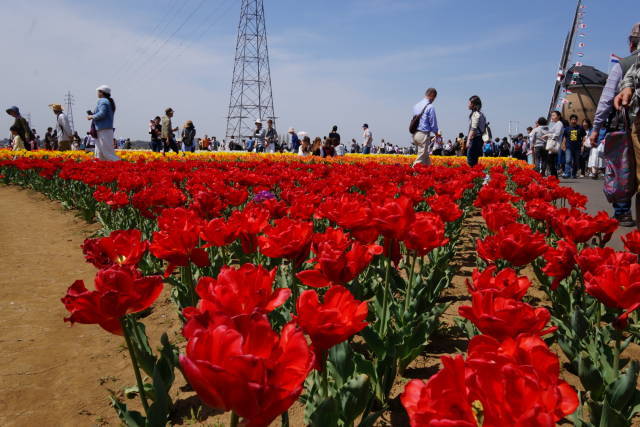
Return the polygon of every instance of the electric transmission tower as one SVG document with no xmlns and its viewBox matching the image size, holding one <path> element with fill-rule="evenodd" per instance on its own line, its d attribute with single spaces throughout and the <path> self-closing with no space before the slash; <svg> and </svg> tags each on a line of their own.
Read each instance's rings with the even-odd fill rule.
<svg viewBox="0 0 640 427">
<path fill-rule="evenodd" d="M 74 97 L 71 93 L 69 90 L 65 96 L 65 101 L 68 121 L 71 128 L 72 132 L 75 132 L 72 107 L 74 104 Z"/>
<path fill-rule="evenodd" d="M 238 140 L 249 137 L 253 134 L 255 120 L 275 119 L 272 91 L 263 0 L 242 0 L 240 19 L 238 30 L 234 68 L 227 122 L 226 138 L 234 137 Z"/>
</svg>

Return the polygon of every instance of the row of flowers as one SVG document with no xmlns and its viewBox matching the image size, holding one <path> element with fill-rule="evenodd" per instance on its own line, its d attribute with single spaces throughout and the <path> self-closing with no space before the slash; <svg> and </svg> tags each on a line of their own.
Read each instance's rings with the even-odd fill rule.
<svg viewBox="0 0 640 427">
<path fill-rule="evenodd" d="M 414 426 L 430 425 L 491 426 L 518 425 L 552 426 L 568 416 L 574 425 L 632 425 L 639 409 L 640 395 L 637 389 L 638 362 L 622 357 L 623 350 L 638 339 L 635 311 L 640 305 L 639 285 L 635 278 L 640 247 L 640 234 L 637 230 L 622 238 L 628 252 L 617 252 L 604 246 L 617 228 L 617 222 L 603 212 L 591 217 L 584 209 L 587 199 L 551 178 L 544 179 L 531 171 L 511 169 L 506 173 L 498 167 L 489 173 L 490 182 L 481 189 L 475 202 L 485 221 L 484 239 L 477 240 L 478 268 L 467 283 L 473 305 L 459 307 L 459 314 L 468 321 L 466 330 L 470 338 L 466 357 L 443 358 L 443 369 L 427 382 L 416 380 L 409 382 L 401 398 Z M 517 272 L 531 267 L 551 301 L 551 307 L 536 307 L 529 304 L 535 301 L 528 293 L 532 282 Z M 569 373 L 576 376 L 581 388 L 579 394 L 560 378 L 559 348 L 569 361 L 564 365 Z M 550 347 L 555 341 L 559 345 L 553 351 Z"/>
<path fill-rule="evenodd" d="M 100 324 L 106 331 L 124 335 L 131 355 L 144 415 L 114 399 L 119 414 L 128 425 L 164 425 L 174 408 L 168 394 L 177 366 L 205 404 L 232 413 L 231 424 L 267 425 L 280 415 L 288 425 L 288 408 L 298 399 L 305 405 L 305 423 L 315 425 L 371 425 L 390 407 L 391 387 L 428 344 L 447 305 L 439 301 L 454 272 L 451 264 L 464 219 L 474 206 L 481 210 L 486 226 L 477 245 L 479 267 L 468 284 L 472 304 L 460 308 L 460 327 L 470 338 L 466 357 L 443 358 L 443 369 L 428 381 L 412 380 L 400 397 L 413 425 L 552 425 L 568 417 L 575 425 L 631 425 L 640 399 L 636 387 L 638 363 L 621 356 L 624 349 L 638 338 L 634 312 L 640 303 L 635 284 L 640 233 L 624 237 L 629 253 L 603 248 L 618 224 L 604 213 L 592 216 L 585 213 L 586 197 L 518 165 L 493 166 L 489 171 L 464 165 L 411 169 L 400 164 L 352 163 L 308 163 L 247 158 L 243 160 L 157 159 L 145 155 L 112 165 L 70 157 L 12 157 L 0 162 L 3 180 L 41 191 L 103 224 L 105 237 L 87 240 L 83 248 L 86 258 L 98 268 L 94 292 L 76 281 L 63 300 L 72 322 Z M 182 352 L 163 335 L 158 355 L 151 352 L 142 317 L 157 298 L 167 283 L 184 325 L 185 348 Z M 536 308 L 530 293 L 531 281 L 520 272 L 532 270 L 552 304 Z M 560 377 L 559 348 L 569 358 L 564 367 L 580 381 L 579 394 Z"/>
<path fill-rule="evenodd" d="M 371 424 L 390 407 L 390 392 L 397 377 L 421 354 L 447 305 L 437 302 L 455 272 L 450 267 L 463 222 L 485 175 L 481 169 L 438 167 L 413 170 L 397 164 L 272 162 L 261 160 L 227 161 L 175 160 L 104 163 L 65 157 L 41 158 L 23 157 L 0 162 L 5 182 L 30 186 L 103 223 L 105 237 L 87 240 L 83 246 L 85 258 L 99 269 L 93 291 L 76 281 L 62 300 L 70 313 L 68 322 L 97 324 L 110 333 L 123 335 L 129 349 L 143 410 L 140 414 L 114 398 L 114 404 L 123 421 L 130 425 L 164 425 L 174 409 L 168 395 L 177 366 L 205 404 L 232 413 L 232 424 L 266 425 L 279 415 L 288 424 L 287 409 L 300 398 L 305 407 L 305 423 L 317 425 L 352 425 L 358 420 Z M 182 352 L 163 335 L 159 353 L 153 353 L 145 333 L 144 316 L 161 292 L 167 283 L 182 320 L 186 345 Z M 360 345 L 352 346 L 355 335 Z"/>
</svg>

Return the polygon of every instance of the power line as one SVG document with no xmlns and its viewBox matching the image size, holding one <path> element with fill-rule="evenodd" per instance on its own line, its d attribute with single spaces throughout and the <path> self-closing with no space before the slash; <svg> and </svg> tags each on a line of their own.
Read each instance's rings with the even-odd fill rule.
<svg viewBox="0 0 640 427">
<path fill-rule="evenodd" d="M 145 42 L 143 47 L 137 49 L 131 54 L 127 58 L 116 72 L 113 78 L 118 78 L 122 72 L 135 65 L 138 59 L 142 56 L 158 42 L 158 38 L 168 29 L 171 22 L 171 18 L 180 15 L 190 0 L 180 1 L 177 4 L 178 8 L 168 6 L 173 2 L 169 0 L 166 13 L 158 22 L 154 28 L 149 34 L 149 39 Z M 160 27 L 164 27 L 157 34 L 156 33 Z M 136 52 L 141 51 L 139 55 Z"/>
<path fill-rule="evenodd" d="M 214 24 L 218 23 L 232 10 L 235 5 L 235 1 L 222 0 L 218 7 L 211 12 L 204 20 L 201 26 L 202 29 L 196 37 L 188 41 L 185 47 L 185 39 L 182 40 L 161 66 L 155 69 L 155 73 L 149 78 L 153 78 L 165 70 L 170 63 L 177 60 L 193 45 L 202 40 L 215 26 Z M 216 21 L 212 23 L 209 22 L 215 17 L 225 3 L 228 5 L 217 17 Z M 177 56 L 172 54 L 177 51 Z"/>
<path fill-rule="evenodd" d="M 176 34 L 184 28 L 184 27 L 202 7 L 207 0 L 200 0 L 200 2 L 196 8 L 188 15 L 178 27 L 153 53 L 146 61 L 141 63 L 130 72 L 133 74 L 137 72 L 146 64 L 150 62 L 162 49 Z"/>
</svg>

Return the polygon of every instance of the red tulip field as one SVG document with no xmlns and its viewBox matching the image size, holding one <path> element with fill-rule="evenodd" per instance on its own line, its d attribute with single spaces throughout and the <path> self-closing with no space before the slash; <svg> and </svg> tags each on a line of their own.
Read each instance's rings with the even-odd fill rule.
<svg viewBox="0 0 640 427">
<path fill-rule="evenodd" d="M 118 340 L 123 350 L 102 375 L 119 375 L 125 360 L 129 385 L 108 390 L 94 383 L 113 415 L 113 425 L 142 426 L 188 425 L 272 426 L 429 426 L 484 427 L 573 425 L 612 427 L 638 425 L 640 408 L 639 371 L 640 231 L 623 236 L 625 252 L 606 247 L 618 225 L 605 211 L 592 216 L 585 211 L 586 197 L 550 178 L 544 178 L 523 163 L 497 160 L 472 168 L 455 160 L 437 159 L 434 166 L 411 168 L 400 158 L 322 162 L 286 157 L 134 158 L 114 163 L 62 155 L 14 157 L 0 152 L 0 183 L 36 191 L 72 210 L 86 222 L 98 224 L 96 234 L 76 249 L 95 270 L 95 280 L 61 283 L 59 298 L 49 302 L 68 313 L 50 328 L 71 328 L 80 343 L 87 328 Z M 94 362 L 77 358 L 74 362 L 79 373 Z"/>
</svg>

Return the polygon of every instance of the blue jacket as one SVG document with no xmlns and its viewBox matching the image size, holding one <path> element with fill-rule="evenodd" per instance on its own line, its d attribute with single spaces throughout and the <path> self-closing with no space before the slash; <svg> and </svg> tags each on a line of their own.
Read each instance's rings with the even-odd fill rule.
<svg viewBox="0 0 640 427">
<path fill-rule="evenodd" d="M 98 130 L 109 129 L 113 129 L 114 119 L 114 112 L 112 108 L 109 100 L 105 98 L 99 98 L 96 108 L 93 114 L 93 120 L 97 131 Z"/>
</svg>

